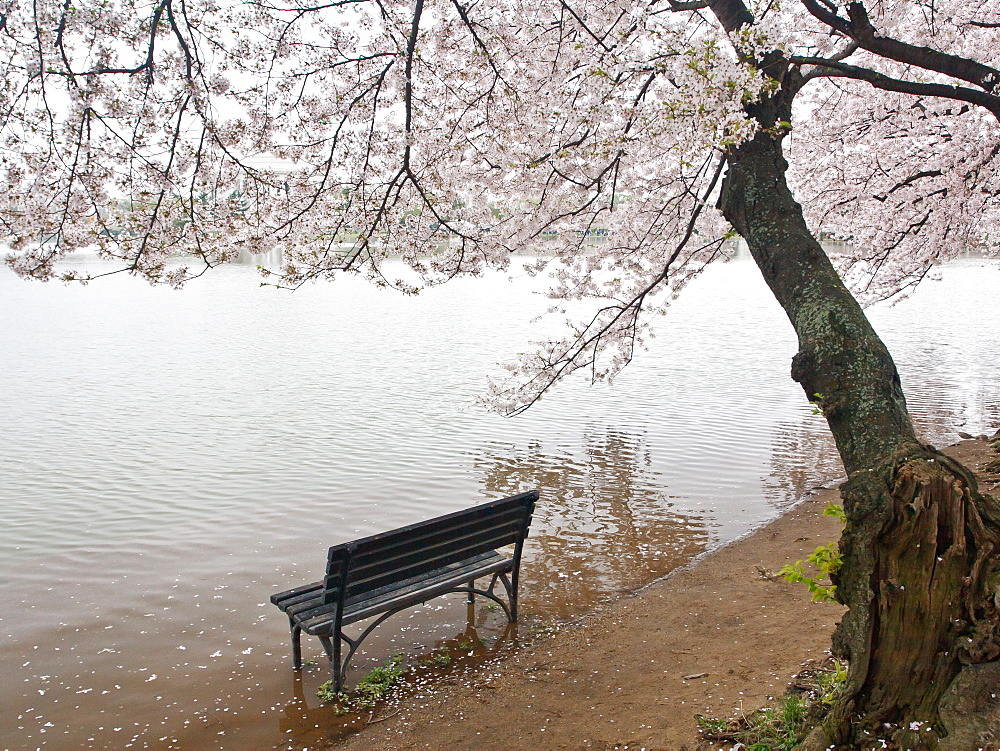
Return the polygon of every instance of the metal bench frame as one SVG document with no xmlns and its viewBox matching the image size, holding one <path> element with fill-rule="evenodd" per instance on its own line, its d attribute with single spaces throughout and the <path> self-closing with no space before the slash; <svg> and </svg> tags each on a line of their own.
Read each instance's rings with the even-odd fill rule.
<svg viewBox="0 0 1000 751">
<path fill-rule="evenodd" d="M 302 669 L 300 638 L 302 632 L 318 637 L 328 658 L 334 691 L 343 690 L 347 666 L 365 638 L 389 617 L 407 608 L 447 593 L 465 593 L 470 604 L 477 594 L 498 603 L 511 623 L 517 620 L 519 570 L 523 544 L 539 493 L 530 491 L 329 548 L 325 579 L 270 596 L 270 601 L 288 615 L 292 643 L 293 669 Z M 377 616 L 355 639 L 342 632 L 344 626 Z M 511 558 L 496 551 L 511 544 L 515 546 Z M 491 577 L 487 588 L 475 588 L 476 579 Z M 498 582 L 503 586 L 507 603 L 494 591 Z M 342 641 L 348 645 L 347 656 L 342 658 Z"/>
</svg>

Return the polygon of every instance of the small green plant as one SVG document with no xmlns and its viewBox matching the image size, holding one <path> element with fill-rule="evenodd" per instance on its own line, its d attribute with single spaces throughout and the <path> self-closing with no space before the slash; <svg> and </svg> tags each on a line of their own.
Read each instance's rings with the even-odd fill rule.
<svg viewBox="0 0 1000 751">
<path fill-rule="evenodd" d="M 386 665 L 375 668 L 366 676 L 359 681 L 355 689 L 356 698 L 354 702 L 362 707 L 369 707 L 387 695 L 390 690 L 406 672 L 406 667 L 402 665 L 402 655 L 394 655 Z"/>
<path fill-rule="evenodd" d="M 823 395 L 819 393 L 814 393 L 812 398 L 808 401 L 813 405 L 811 412 L 815 415 L 825 415 L 822 406 Z"/>
<path fill-rule="evenodd" d="M 448 652 L 443 652 L 426 658 L 425 663 L 433 666 L 442 667 L 449 665 L 452 661 L 452 657 Z"/>
<path fill-rule="evenodd" d="M 816 697 L 819 702 L 826 706 L 832 705 L 839 692 L 846 684 L 848 673 L 848 664 L 837 660 L 832 660 L 833 665 L 832 669 L 819 671 L 815 676 L 817 687 Z"/>
<path fill-rule="evenodd" d="M 345 692 L 334 692 L 332 681 L 327 681 L 319 686 L 317 690 L 317 697 L 322 701 L 326 703 L 337 704 L 338 708 L 347 708 L 350 704 L 350 696 Z"/>
<path fill-rule="evenodd" d="M 833 501 L 829 501 L 822 515 L 835 517 L 842 523 L 846 523 L 846 513 L 842 505 L 834 503 Z"/>
<path fill-rule="evenodd" d="M 552 636 L 559 633 L 561 631 L 560 626 L 556 623 L 544 623 L 529 627 L 529 634 L 533 636 Z"/>
<path fill-rule="evenodd" d="M 806 718 L 808 706 L 799 696 L 791 695 L 783 698 L 776 707 L 768 707 L 733 720 L 721 720 L 713 718 L 697 717 L 699 729 L 705 739 L 728 741 L 741 744 L 748 751 L 757 751 L 790 750 L 799 744 L 808 729 Z"/>
<path fill-rule="evenodd" d="M 709 738 L 714 739 L 719 736 L 725 735 L 730 727 L 730 721 L 724 719 L 708 717 L 697 715 L 696 719 L 699 730 L 702 734 Z"/>
<path fill-rule="evenodd" d="M 839 569 L 841 562 L 839 550 L 835 542 L 828 545 L 819 546 L 806 558 L 805 562 L 801 560 L 783 567 L 778 573 L 791 583 L 802 583 L 806 584 L 814 602 L 830 602 L 835 600 L 835 594 L 836 586 L 832 583 L 824 584 L 823 579 L 828 578 L 830 573 Z M 817 576 L 810 576 L 805 569 L 804 563 L 809 564 L 819 571 Z"/>
<path fill-rule="evenodd" d="M 814 602 L 834 601 L 836 588 L 831 579 L 839 570 L 842 564 L 842 557 L 836 541 L 817 547 L 807 558 L 785 566 L 777 573 L 791 583 L 802 583 L 806 584 Z M 842 523 L 847 520 L 843 507 L 831 501 L 824 511 L 824 515 L 837 517 Z M 804 566 L 808 563 L 818 574 L 812 577 Z M 831 583 L 824 583 L 825 579 Z"/>
<path fill-rule="evenodd" d="M 317 691 L 317 695 L 322 701 L 336 704 L 339 713 L 370 708 L 385 697 L 406 672 L 407 668 L 402 665 L 402 655 L 394 655 L 385 665 L 374 668 L 370 673 L 359 680 L 353 692 L 333 692 L 331 681 L 322 684 Z"/>
<path fill-rule="evenodd" d="M 456 647 L 460 650 L 469 650 L 483 645 L 484 643 L 482 639 L 478 637 L 472 638 L 471 639 L 463 635 L 456 638 Z"/>
<path fill-rule="evenodd" d="M 847 680 L 847 665 L 832 659 L 821 665 L 803 670 L 793 681 L 794 690 L 785 696 L 775 705 L 730 719 L 722 719 L 697 716 L 699 731 L 706 740 L 721 741 L 739 744 L 748 751 L 766 751 L 792 749 L 802 741 L 810 729 L 823 719 Z"/>
</svg>

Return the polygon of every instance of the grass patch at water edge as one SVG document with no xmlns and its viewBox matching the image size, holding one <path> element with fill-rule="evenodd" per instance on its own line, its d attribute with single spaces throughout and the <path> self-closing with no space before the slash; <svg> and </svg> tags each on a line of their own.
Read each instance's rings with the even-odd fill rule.
<svg viewBox="0 0 1000 751">
<path fill-rule="evenodd" d="M 385 698 L 406 672 L 407 668 L 402 663 L 402 655 L 394 655 L 386 664 L 375 668 L 365 676 L 359 680 L 354 690 L 349 692 L 333 692 L 331 680 L 318 687 L 317 695 L 322 701 L 335 704 L 339 712 L 358 711 L 370 708 Z"/>
<path fill-rule="evenodd" d="M 748 751 L 790 750 L 800 743 L 812 728 L 824 718 L 846 681 L 847 665 L 830 658 L 819 665 L 805 668 L 793 680 L 787 694 L 771 706 L 725 719 L 697 716 L 699 731 L 704 739 L 739 744 Z"/>
</svg>

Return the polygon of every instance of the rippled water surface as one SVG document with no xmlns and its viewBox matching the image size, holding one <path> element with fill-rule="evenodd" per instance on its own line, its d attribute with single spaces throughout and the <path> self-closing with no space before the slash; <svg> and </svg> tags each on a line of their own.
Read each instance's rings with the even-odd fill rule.
<svg viewBox="0 0 1000 751">
<path fill-rule="evenodd" d="M 611 388 L 568 383 L 518 419 L 502 419 L 474 405 L 489 372 L 524 347 L 545 304 L 538 280 L 497 275 L 454 283 L 411 299 L 348 279 L 289 293 L 261 287 L 251 266 L 219 269 L 178 293 L 115 277 L 84 288 L 29 284 L 0 271 L 0 349 L 3 353 L 0 576 L 5 598 L 0 603 L 0 748 L 262 748 L 306 745 L 326 738 L 331 717 L 312 695 L 325 676 L 317 666 L 297 682 L 289 668 L 286 622 L 267 595 L 320 576 L 326 546 L 532 487 L 542 492 L 523 568 L 522 599 L 530 623 L 573 616 L 671 570 L 702 550 L 740 535 L 841 473 L 823 426 L 788 375 L 795 336 L 750 262 L 741 260 L 708 270 L 679 300 L 651 345 Z M 907 302 L 870 311 L 873 321 L 897 359 L 912 410 L 927 439 L 942 444 L 1000 426 L 1000 309 L 996 304 L 998 265 L 969 261 L 952 265 Z M 357 664 L 362 668 L 399 651 L 423 656 L 472 631 L 493 643 L 503 636 L 496 616 L 481 608 L 469 620 L 462 600 L 441 599 L 397 617 L 375 633 Z"/>
</svg>

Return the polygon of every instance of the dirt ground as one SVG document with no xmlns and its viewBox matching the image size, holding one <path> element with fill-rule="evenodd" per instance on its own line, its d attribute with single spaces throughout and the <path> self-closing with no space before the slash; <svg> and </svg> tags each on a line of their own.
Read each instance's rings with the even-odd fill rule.
<svg viewBox="0 0 1000 751">
<path fill-rule="evenodd" d="M 843 608 L 836 604 L 813 604 L 805 588 L 776 578 L 772 573 L 839 536 L 838 521 L 821 513 L 830 500 L 840 501 L 835 488 L 821 491 L 782 517 L 733 544 L 703 556 L 693 564 L 495 662 L 444 683 L 411 693 L 338 748 L 356 750 L 436 748 L 461 749 L 665 749 L 690 751 L 712 747 L 699 739 L 695 717 L 699 714 L 720 717 L 757 708 L 784 691 L 789 680 L 809 660 L 822 661 Z M 977 471 L 997 455 L 985 440 L 967 440 L 946 450 Z M 994 481 L 981 478 L 983 491 L 996 493 L 1000 488 Z"/>
</svg>

